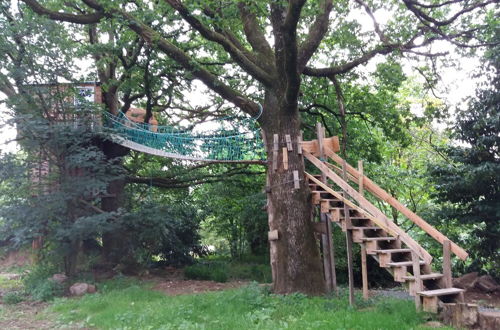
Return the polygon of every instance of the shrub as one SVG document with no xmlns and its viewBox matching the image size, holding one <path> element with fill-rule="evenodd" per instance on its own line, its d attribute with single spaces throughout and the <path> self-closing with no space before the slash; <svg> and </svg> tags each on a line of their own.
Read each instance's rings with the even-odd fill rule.
<svg viewBox="0 0 500 330">
<path fill-rule="evenodd" d="M 33 269 L 33 270 L 23 277 L 23 281 L 26 293 L 32 296 L 34 300 L 42 301 L 46 301 L 50 300 L 56 296 L 62 295 L 64 291 L 64 287 L 60 284 L 56 282 L 51 280 L 50 278 L 55 272 L 53 267 L 46 265 L 39 265 Z"/>
<path fill-rule="evenodd" d="M 227 282 L 228 278 L 228 269 L 226 264 L 217 262 L 219 263 L 200 263 L 189 266 L 184 269 L 185 276 L 189 279 L 206 280 L 210 280 L 218 282 Z"/>
<path fill-rule="evenodd" d="M 25 300 L 25 298 L 20 291 L 12 291 L 7 293 L 3 296 L 3 302 L 6 304 L 16 304 L 21 302 Z"/>
</svg>

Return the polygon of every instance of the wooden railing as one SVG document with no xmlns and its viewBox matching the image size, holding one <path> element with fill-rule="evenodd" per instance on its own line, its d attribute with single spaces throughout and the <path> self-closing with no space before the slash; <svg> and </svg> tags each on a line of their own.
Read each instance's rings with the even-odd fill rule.
<svg viewBox="0 0 500 330">
<path fill-rule="evenodd" d="M 305 158 L 307 159 L 325 174 L 330 179 L 355 200 L 359 203 L 359 206 L 350 201 L 324 183 L 318 180 L 309 174 L 306 174 L 309 179 L 320 187 L 348 205 L 351 208 L 356 210 L 366 216 L 380 227 L 392 235 L 399 238 L 408 246 L 413 250 L 428 264 L 432 261 L 432 256 L 421 246 L 399 227 L 393 222 L 382 212 L 375 206 L 360 194 L 339 176 L 327 167 L 325 163 L 310 153 L 304 150 L 303 153 Z"/>
<path fill-rule="evenodd" d="M 467 252 L 436 229 L 419 216 L 413 212 L 367 177 L 359 173 L 360 172 L 344 161 L 334 150 L 336 149 L 333 138 L 332 143 L 323 145 L 323 154 L 331 159 L 340 166 L 346 165 L 347 178 L 357 183 L 362 182 L 364 188 L 377 198 L 386 202 L 402 214 L 436 240 L 442 244 L 447 244 L 444 242 L 450 242 L 451 251 L 463 261 L 469 256 Z M 345 181 L 321 161 L 314 156 L 317 152 L 317 143 L 311 141 L 304 150 L 304 155 L 311 161 L 307 155 L 308 154 L 316 159 L 312 161 L 321 170 L 329 171 L 328 177 L 337 184 L 353 198 L 359 202 L 362 207 L 368 206 L 367 210 L 370 212 L 374 211 L 374 215 L 387 219 L 385 215 L 368 201 Z"/>
</svg>

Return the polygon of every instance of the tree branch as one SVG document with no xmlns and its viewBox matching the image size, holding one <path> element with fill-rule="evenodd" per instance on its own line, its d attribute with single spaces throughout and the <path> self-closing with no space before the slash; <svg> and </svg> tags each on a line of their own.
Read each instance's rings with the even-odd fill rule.
<svg viewBox="0 0 500 330">
<path fill-rule="evenodd" d="M 298 69 L 300 73 L 319 46 L 321 42 L 326 34 L 328 30 L 329 20 L 329 16 L 333 6 L 332 0 L 323 0 L 321 4 L 321 13 L 317 15 L 316 19 L 309 29 L 308 34 L 305 41 L 301 44 L 299 49 L 298 64 Z"/>
<path fill-rule="evenodd" d="M 25 3 L 36 13 L 40 15 L 46 16 L 53 20 L 62 21 L 80 24 L 94 24 L 99 22 L 104 16 L 104 12 L 100 11 L 94 13 L 88 14 L 83 14 L 75 15 L 62 12 L 52 11 L 46 8 L 41 5 L 35 0 L 20 0 Z"/>
<path fill-rule="evenodd" d="M 252 61 L 242 52 L 228 39 L 218 32 L 212 31 L 191 14 L 190 10 L 183 5 L 180 0 L 164 0 L 181 15 L 183 19 L 197 31 L 206 39 L 217 43 L 222 46 L 241 67 L 245 71 L 264 85 L 268 87 L 272 85 L 272 76 L 270 75 L 254 61 Z"/>
</svg>

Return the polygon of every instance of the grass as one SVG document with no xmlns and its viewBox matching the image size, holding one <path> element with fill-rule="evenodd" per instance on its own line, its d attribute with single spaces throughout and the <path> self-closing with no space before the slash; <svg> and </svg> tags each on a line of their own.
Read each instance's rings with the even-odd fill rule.
<svg viewBox="0 0 500 330">
<path fill-rule="evenodd" d="M 270 294 L 263 288 L 255 284 L 239 289 L 193 295 L 185 295 L 172 297 L 153 291 L 145 285 L 123 279 L 110 281 L 100 287 L 100 293 L 86 296 L 80 299 L 61 298 L 56 300 L 51 310 L 61 316 L 61 321 L 68 324 L 76 324 L 101 329 L 286 329 L 420 329 L 425 315 L 415 313 L 413 302 L 391 299 L 376 300 L 365 303 L 357 310 L 349 307 L 345 293 L 340 298 L 309 297 L 299 294 L 280 296 Z"/>
</svg>

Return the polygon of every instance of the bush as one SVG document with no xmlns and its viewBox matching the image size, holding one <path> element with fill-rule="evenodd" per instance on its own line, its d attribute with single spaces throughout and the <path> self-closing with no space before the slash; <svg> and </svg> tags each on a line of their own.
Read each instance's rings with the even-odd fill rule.
<svg viewBox="0 0 500 330">
<path fill-rule="evenodd" d="M 200 263 L 185 267 L 184 272 L 185 276 L 189 279 L 206 280 L 210 280 L 218 282 L 227 282 L 228 278 L 228 269 L 226 264 L 222 263 Z"/>
<path fill-rule="evenodd" d="M 190 279 L 207 280 L 212 280 L 218 282 L 226 282 L 230 279 L 246 280 L 255 281 L 261 283 L 270 283 L 272 280 L 271 270 L 269 264 L 264 264 L 246 263 L 238 261 L 231 261 L 220 258 L 216 260 L 206 260 L 185 268 L 185 276 Z"/>
<path fill-rule="evenodd" d="M 55 272 L 54 268 L 46 265 L 41 265 L 34 268 L 33 270 L 23 277 L 23 281 L 26 293 L 30 295 L 34 300 L 43 301 L 47 301 L 53 299 L 54 297 L 62 295 L 64 292 L 64 287 L 60 284 L 50 279 L 50 278 Z"/>
<path fill-rule="evenodd" d="M 21 292 L 17 291 L 7 292 L 3 297 L 3 302 L 6 304 L 16 304 L 21 302 L 25 300 L 25 298 L 22 294 Z"/>
</svg>

